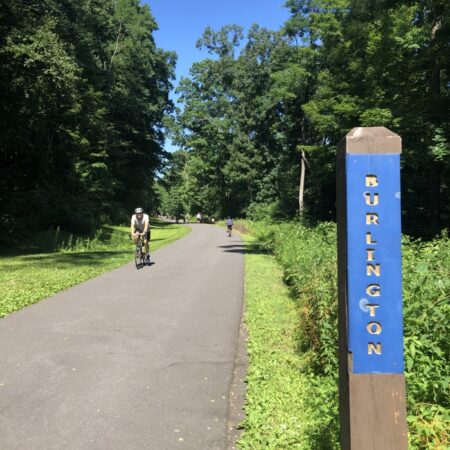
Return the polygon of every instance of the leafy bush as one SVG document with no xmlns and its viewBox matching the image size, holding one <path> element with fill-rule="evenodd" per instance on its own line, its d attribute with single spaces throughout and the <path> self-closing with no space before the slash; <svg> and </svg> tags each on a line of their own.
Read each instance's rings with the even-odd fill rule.
<svg viewBox="0 0 450 450">
<path fill-rule="evenodd" d="M 449 411 L 450 403 L 448 394 L 450 349 L 448 337 L 448 319 L 450 315 L 450 239 L 444 235 L 430 242 L 415 241 L 405 236 L 403 242 L 403 298 L 408 420 L 410 436 L 410 446 L 415 449 L 448 448 L 450 423 Z M 303 369 L 315 375 L 311 379 L 311 409 L 313 415 L 317 414 L 316 428 L 325 432 L 331 424 L 337 424 L 337 377 L 338 369 L 336 237 L 335 225 L 326 222 L 312 229 L 295 223 L 271 224 L 265 223 L 246 223 L 247 228 L 258 237 L 266 248 L 274 253 L 283 268 L 284 277 L 298 306 L 299 331 L 298 336 L 298 351 L 305 355 L 307 364 Z"/>
<path fill-rule="evenodd" d="M 305 354 L 297 351 L 298 333 L 298 309 L 284 282 L 281 268 L 274 257 L 262 249 L 252 237 L 246 237 L 246 274 L 245 281 L 246 303 L 245 321 L 248 328 L 248 351 L 251 363 L 246 377 L 247 387 L 245 420 L 242 426 L 244 430 L 238 444 L 239 449 L 297 449 L 301 450 L 320 449 L 337 449 L 338 424 L 336 420 L 337 412 L 329 410 L 331 404 L 337 411 L 337 386 L 334 379 L 314 375 L 308 368 L 308 359 Z"/>
<path fill-rule="evenodd" d="M 445 235 L 430 242 L 414 241 L 405 237 L 403 248 L 403 291 L 405 360 L 408 397 L 408 419 L 412 445 L 416 448 L 447 448 L 450 443 L 450 421 L 449 372 L 450 350 L 448 331 L 448 320 L 450 316 L 450 240 Z"/>
<path fill-rule="evenodd" d="M 263 203 L 253 202 L 245 209 L 245 215 L 249 220 L 260 221 L 265 221 L 263 220 L 274 218 L 278 216 L 280 212 L 280 208 L 278 202 L 267 203 Z"/>
<path fill-rule="evenodd" d="M 311 368 L 319 375 L 334 374 L 337 366 L 337 299 L 336 248 L 335 228 L 334 224 L 324 223 L 314 228 L 309 228 L 293 223 L 274 225 L 257 225 L 257 231 L 253 228 L 266 247 L 274 253 L 283 268 L 285 281 L 290 287 L 294 296 L 298 300 L 299 318 L 301 324 L 298 345 L 301 352 L 311 351 Z"/>
</svg>

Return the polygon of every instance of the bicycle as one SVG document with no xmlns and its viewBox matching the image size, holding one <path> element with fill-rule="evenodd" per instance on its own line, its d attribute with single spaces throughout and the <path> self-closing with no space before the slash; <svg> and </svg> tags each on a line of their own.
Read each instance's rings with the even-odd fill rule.
<svg viewBox="0 0 450 450">
<path fill-rule="evenodd" d="M 232 226 L 228 225 L 227 227 L 227 231 L 228 237 L 231 237 L 232 235 Z"/>
<path fill-rule="evenodd" d="M 136 268 L 144 267 L 145 263 L 145 249 L 143 248 L 144 244 L 143 241 L 143 237 L 144 236 L 140 235 L 139 236 L 136 243 L 135 254 L 135 262 Z"/>
</svg>

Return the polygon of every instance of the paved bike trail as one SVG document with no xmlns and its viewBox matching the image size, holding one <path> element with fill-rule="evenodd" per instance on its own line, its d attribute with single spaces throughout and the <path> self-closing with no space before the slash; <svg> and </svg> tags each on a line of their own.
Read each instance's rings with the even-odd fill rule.
<svg viewBox="0 0 450 450">
<path fill-rule="evenodd" d="M 224 228 L 193 224 L 190 235 L 152 254 L 154 265 L 137 270 L 132 263 L 76 286 L 0 320 L 0 450 L 39 450 L 190 449 L 225 449 L 230 446 L 228 432 L 231 395 L 243 300 L 243 254 L 241 241 L 238 236 L 227 237 Z"/>
</svg>

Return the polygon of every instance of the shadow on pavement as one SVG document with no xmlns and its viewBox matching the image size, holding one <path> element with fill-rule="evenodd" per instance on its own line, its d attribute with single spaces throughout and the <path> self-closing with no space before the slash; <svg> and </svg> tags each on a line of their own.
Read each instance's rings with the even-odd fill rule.
<svg viewBox="0 0 450 450">
<path fill-rule="evenodd" d="M 135 267 L 139 270 L 147 266 L 149 267 L 155 264 L 155 262 L 149 262 L 151 263 L 140 264 Z"/>
<path fill-rule="evenodd" d="M 222 248 L 224 252 L 232 253 L 247 254 L 267 254 L 271 253 L 268 250 L 257 244 L 232 244 L 228 245 L 217 246 L 218 248 Z"/>
</svg>

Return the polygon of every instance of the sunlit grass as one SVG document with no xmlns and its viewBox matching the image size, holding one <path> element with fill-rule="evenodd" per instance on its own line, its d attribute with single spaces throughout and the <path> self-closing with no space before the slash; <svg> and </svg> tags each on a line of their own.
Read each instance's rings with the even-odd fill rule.
<svg viewBox="0 0 450 450">
<path fill-rule="evenodd" d="M 271 252 L 279 265 L 270 270 L 264 268 L 265 261 L 256 255 L 247 255 L 246 266 L 250 357 L 248 418 L 244 425 L 243 448 L 310 449 L 338 449 L 339 422 L 338 411 L 337 311 L 336 288 L 336 230 L 334 224 L 323 223 L 313 228 L 301 226 L 297 223 L 272 224 L 262 223 L 245 223 L 258 238 L 259 245 Z M 407 417 L 409 429 L 409 448 L 414 449 L 448 449 L 450 424 L 448 363 L 449 359 L 448 329 L 450 280 L 449 273 L 450 241 L 446 232 L 440 237 L 428 242 L 415 241 L 404 236 L 402 245 L 404 342 L 405 370 L 407 393 Z M 286 413 L 286 404 L 292 411 L 291 419 L 300 418 L 292 427 L 289 423 L 284 436 L 274 418 Z M 272 293 L 268 289 L 279 276 L 280 269 L 289 288 L 288 297 L 279 289 Z M 281 395 L 289 390 L 302 408 L 297 409 L 290 404 L 290 399 Z M 280 372 L 284 377 L 279 389 L 272 388 Z M 297 310 L 295 324 L 288 313 Z M 277 352 L 277 346 L 282 348 L 288 343 L 286 352 Z M 298 363 L 297 381 L 292 369 Z M 280 294 L 287 299 L 281 302 Z M 264 331 L 260 337 L 259 328 Z M 259 436 L 258 429 L 263 430 Z"/>
<path fill-rule="evenodd" d="M 256 240 L 250 237 L 244 237 L 246 242 L 245 277 L 245 290 L 246 306 L 245 321 L 248 331 L 249 368 L 246 381 L 247 385 L 245 419 L 242 425 L 243 433 L 238 443 L 238 449 L 313 449 L 310 435 L 315 423 L 310 417 L 310 403 L 309 399 L 312 395 L 310 375 L 303 370 L 305 364 L 303 355 L 298 350 L 298 309 L 283 281 L 283 273 L 274 256 L 263 250 Z M 334 448 L 332 444 L 325 448 Z"/>
<path fill-rule="evenodd" d="M 133 259 L 133 244 L 129 237 L 129 228 L 117 226 L 105 227 L 91 239 L 68 237 L 66 241 L 59 244 L 59 251 L 44 253 L 32 253 L 25 251 L 18 251 L 13 256 L 10 248 L 7 256 L 0 256 L 0 318 L 8 314 L 81 282 L 129 262 Z M 188 234 L 191 228 L 179 225 L 155 222 L 152 227 L 151 246 L 152 252 Z"/>
</svg>

